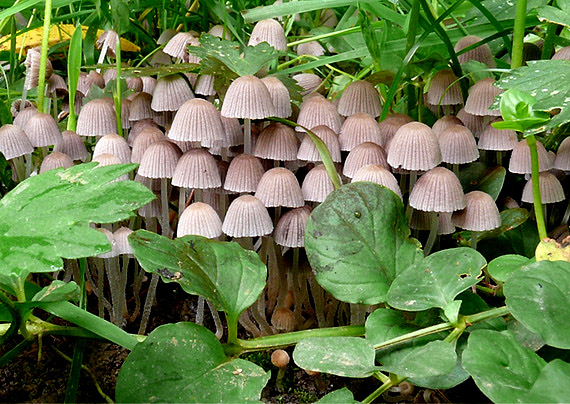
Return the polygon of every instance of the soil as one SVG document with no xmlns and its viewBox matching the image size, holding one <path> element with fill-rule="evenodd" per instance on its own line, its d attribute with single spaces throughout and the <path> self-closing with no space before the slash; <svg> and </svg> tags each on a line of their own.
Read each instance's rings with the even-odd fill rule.
<svg viewBox="0 0 570 404">
<path fill-rule="evenodd" d="M 37 342 L 32 343 L 22 354 L 0 369 L 0 403 L 58 403 L 64 401 L 67 381 L 71 365 L 69 359 L 65 359 L 60 353 L 72 358 L 75 340 L 65 337 L 46 336 L 41 340 L 41 345 Z M 262 401 L 266 403 L 312 403 L 333 390 L 347 387 L 353 392 L 356 400 L 362 400 L 380 385 L 371 379 L 350 379 L 321 374 L 313 378 L 292 363 L 287 370 L 279 388 L 275 383 L 277 371 L 270 361 L 270 352 L 258 352 L 245 355 L 244 358 L 252 361 L 272 372 L 272 377 L 262 394 Z M 120 369 L 129 352 L 114 344 L 91 341 L 87 341 L 85 348 L 83 363 L 91 372 L 82 369 L 77 396 L 77 402 L 88 403 L 104 403 L 106 398 L 97 390 L 96 383 L 105 395 L 114 400 L 116 380 Z M 148 332 L 162 324 L 194 320 L 196 298 L 187 295 L 175 284 L 161 284 L 158 289 L 157 300 L 150 319 Z M 392 396 L 386 395 L 376 402 L 442 403 L 449 402 L 489 402 L 471 382 L 467 382 L 446 392 L 421 389 L 416 389 L 408 396 Z M 213 326 L 212 319 L 205 316 L 206 326 Z M 127 331 L 134 332 L 138 324 L 132 324 Z"/>
</svg>

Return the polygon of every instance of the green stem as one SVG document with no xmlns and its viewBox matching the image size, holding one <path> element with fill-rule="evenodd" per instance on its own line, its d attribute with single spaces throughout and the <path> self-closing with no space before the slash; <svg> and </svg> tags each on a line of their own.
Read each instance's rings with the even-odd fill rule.
<svg viewBox="0 0 570 404">
<path fill-rule="evenodd" d="M 46 80 L 45 81 L 47 58 L 48 48 L 52 6 L 52 0 L 45 0 L 45 7 L 41 51 L 39 75 L 37 94 L 37 102 L 38 112 L 44 113 L 44 103 Z"/>
<path fill-rule="evenodd" d="M 547 234 L 544 216 L 542 206 L 540 189 L 539 166 L 537 147 L 535 135 L 530 135 L 525 137 L 530 150 L 531 160 L 531 167 L 532 171 L 531 174 L 534 208 L 539 236 L 541 240 L 547 238 Z"/>
<path fill-rule="evenodd" d="M 79 261 L 80 277 L 79 282 L 80 280 L 80 289 L 81 293 L 79 305 L 82 309 L 86 309 L 86 304 L 87 298 L 85 284 L 85 277 L 87 266 L 87 262 L 86 258 L 80 258 Z"/>
<path fill-rule="evenodd" d="M 496 308 L 490 310 L 470 315 L 465 316 L 463 317 L 464 321 L 467 326 L 486 320 L 493 318 L 500 317 L 510 314 L 510 310 L 505 306 L 500 307 Z"/>
<path fill-rule="evenodd" d="M 20 327 L 21 321 L 21 317 L 19 312 L 16 308 L 13 301 L 0 290 L 0 301 L 6 308 L 10 314 L 12 318 L 11 322 L 9 325 L 9 327 L 4 334 L 0 336 L 0 345 L 1 345 L 10 338 L 17 333 L 17 331 Z"/>
<path fill-rule="evenodd" d="M 545 59 L 547 60 L 551 58 L 551 54 L 554 46 L 554 41 L 556 37 L 557 25 L 553 23 L 549 23 L 547 27 L 546 35 L 545 36 L 542 50 L 541 59 Z"/>
<path fill-rule="evenodd" d="M 75 343 L 73 355 L 73 359 L 67 357 L 65 358 L 71 362 L 71 367 L 68 379 L 64 401 L 64 403 L 75 403 L 77 399 L 77 394 L 79 386 L 79 379 L 81 371 L 84 354 L 86 340 L 77 340 Z"/>
<path fill-rule="evenodd" d="M 523 60 L 523 51 L 525 28 L 527 5 L 527 0 L 517 0 L 516 8 L 516 12 L 513 31 L 512 47 L 511 66 L 511 70 L 522 66 Z"/>
<path fill-rule="evenodd" d="M 122 69 L 121 60 L 121 47 L 120 38 L 117 34 L 117 40 L 115 52 L 116 58 L 116 88 L 114 98 L 115 109 L 116 113 L 117 127 L 117 133 L 119 136 L 123 136 L 122 121 L 121 115 L 122 109 L 122 99 L 121 76 L 121 67 Z"/>
<path fill-rule="evenodd" d="M 238 326 L 238 322 L 237 318 L 232 317 L 226 314 L 226 317 L 228 329 L 228 341 L 227 339 L 228 344 L 232 344 L 241 345 L 241 341 L 237 339 L 239 338 L 237 336 Z"/>
<path fill-rule="evenodd" d="M 401 382 L 405 380 L 405 378 L 401 378 L 397 375 L 395 380 L 389 380 L 381 385 L 380 387 L 363 400 L 362 401 L 363 404 L 369 404 L 373 402 L 373 401 L 387 391 L 392 387 L 399 385 Z"/>
<path fill-rule="evenodd" d="M 419 0 L 413 0 L 411 9 L 410 13 L 408 31 L 406 35 L 406 53 L 410 51 L 414 44 L 416 39 L 417 29 L 419 25 L 420 5 Z M 410 113 L 416 105 L 416 88 L 412 85 L 408 85 L 406 91 L 407 91 L 408 113 Z M 412 70 L 411 64 L 407 66 L 406 73 L 409 76 L 411 76 Z"/>
<path fill-rule="evenodd" d="M 280 334 L 256 338 L 249 340 L 238 340 L 238 344 L 246 351 L 258 351 L 273 348 L 284 347 L 296 344 L 303 339 L 317 337 L 342 336 L 353 336 L 355 337 L 364 335 L 365 329 L 361 324 L 357 326 L 346 326 L 327 328 L 313 329 L 293 332 L 284 334 Z"/>
</svg>

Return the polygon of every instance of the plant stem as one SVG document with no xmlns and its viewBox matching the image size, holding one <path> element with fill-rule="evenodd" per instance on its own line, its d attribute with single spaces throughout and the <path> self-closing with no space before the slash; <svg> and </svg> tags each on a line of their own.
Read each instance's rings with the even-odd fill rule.
<svg viewBox="0 0 570 404">
<path fill-rule="evenodd" d="M 384 383 L 376 390 L 363 400 L 362 401 L 363 404 L 369 404 L 371 403 L 377 398 L 392 387 L 396 386 L 406 379 L 404 378 L 400 378 L 397 376 L 395 380 L 389 380 Z"/>
<path fill-rule="evenodd" d="M 533 196 L 533 202 L 539 237 L 541 240 L 547 238 L 547 234 L 541 199 L 540 187 L 539 166 L 537 147 L 535 135 L 529 135 L 525 137 L 530 150 L 531 160 L 531 170 L 532 168 L 531 176 Z"/>
<path fill-rule="evenodd" d="M 470 315 L 464 316 L 463 318 L 467 326 L 486 320 L 493 318 L 500 317 L 510 314 L 510 310 L 505 306 L 500 307 L 496 308 L 490 310 Z"/>
<path fill-rule="evenodd" d="M 227 343 L 230 344 L 241 345 L 243 348 L 242 341 L 238 340 L 237 333 L 238 327 L 238 323 L 237 319 L 232 316 L 229 316 L 226 312 L 226 318 L 228 329 L 228 338 Z"/>
<path fill-rule="evenodd" d="M 554 46 L 554 42 L 556 35 L 557 28 L 557 24 L 549 23 L 547 27 L 547 31 L 545 36 L 542 50 L 541 59 L 550 59 L 552 51 Z"/>
<path fill-rule="evenodd" d="M 517 0 L 516 8 L 516 12 L 513 31 L 512 47 L 511 66 L 511 70 L 522 66 L 523 60 L 523 51 L 524 39 L 526 16 L 527 4 L 527 0 Z"/>
<path fill-rule="evenodd" d="M 9 325 L 9 327 L 4 334 L 0 336 L 0 345 L 1 345 L 10 338 L 18 332 L 16 331 L 20 328 L 21 320 L 20 313 L 16 308 L 13 301 L 0 290 L 0 301 L 6 308 L 10 314 L 12 318 L 11 322 Z"/>
<path fill-rule="evenodd" d="M 122 123 L 121 112 L 122 114 L 122 99 L 121 76 L 121 67 L 122 69 L 121 60 L 121 43 L 120 38 L 117 34 L 117 39 L 115 52 L 116 58 L 116 86 L 114 98 L 115 110 L 116 114 L 117 126 L 117 133 L 119 136 L 123 136 Z"/>
<path fill-rule="evenodd" d="M 237 343 L 246 351 L 258 351 L 273 348 L 284 347 L 298 343 L 302 339 L 317 337 L 342 336 L 360 336 L 364 335 L 365 329 L 361 324 L 356 326 L 346 326 L 327 328 L 314 329 L 299 331 L 283 334 L 274 335 L 256 338 L 249 340 L 237 340 Z"/>
<path fill-rule="evenodd" d="M 46 80 L 45 81 L 49 37 L 50 26 L 51 22 L 52 0 L 45 0 L 45 4 L 44 19 L 41 50 L 40 63 L 39 75 L 37 91 L 37 102 L 38 112 L 44 113 L 44 103 Z"/>
</svg>

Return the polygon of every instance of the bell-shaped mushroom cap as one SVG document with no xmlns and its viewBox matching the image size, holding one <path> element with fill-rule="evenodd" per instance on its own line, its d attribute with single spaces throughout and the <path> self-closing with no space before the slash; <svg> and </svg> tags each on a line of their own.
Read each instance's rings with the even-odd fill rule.
<svg viewBox="0 0 570 404">
<path fill-rule="evenodd" d="M 477 231 L 486 231 L 498 228 L 501 224 L 501 218 L 497 207 L 492 197 L 487 193 L 480 191 L 472 191 L 465 195 L 466 202 L 466 206 L 463 210 L 453 213 L 452 221 L 456 226 L 466 230 Z"/>
<path fill-rule="evenodd" d="M 90 156 L 85 146 L 84 140 L 78 135 L 73 131 L 67 130 L 62 133 L 62 140 L 54 146 L 54 151 L 55 151 L 67 154 L 73 160 L 79 160 L 84 161 Z"/>
<path fill-rule="evenodd" d="M 437 72 L 432 79 L 427 94 L 427 103 L 434 105 L 455 105 L 463 103 L 463 99 L 460 86 L 456 76 L 451 69 L 445 69 Z"/>
<path fill-rule="evenodd" d="M 78 79 L 77 87 L 77 91 L 81 92 L 85 97 L 89 96 L 91 90 L 94 85 L 100 88 L 105 88 L 105 80 L 102 75 L 93 70 L 89 74 L 85 72 L 81 72 Z"/>
<path fill-rule="evenodd" d="M 83 106 L 77 120 L 76 133 L 81 136 L 104 136 L 111 133 L 116 133 L 117 129 L 117 124 L 115 111 L 113 105 L 104 99 L 93 99 Z"/>
<path fill-rule="evenodd" d="M 116 245 L 116 249 L 119 255 L 123 255 L 127 254 L 132 255 L 133 253 L 132 249 L 128 241 L 128 236 L 134 231 L 127 227 L 122 226 L 113 233 L 113 237 L 115 241 Z"/>
<path fill-rule="evenodd" d="M 437 212 L 438 218 L 438 227 L 437 234 L 440 235 L 451 234 L 455 232 L 456 228 L 452 221 L 452 212 Z"/>
<path fill-rule="evenodd" d="M 274 233 L 275 241 L 277 244 L 285 247 L 296 248 L 304 247 L 305 228 L 311 211 L 305 206 L 290 210 L 282 216 L 276 226 Z"/>
<path fill-rule="evenodd" d="M 0 127 L 0 151 L 4 156 L 7 161 L 23 155 L 32 153 L 34 149 L 28 137 L 24 131 L 16 125 L 7 124 Z"/>
<path fill-rule="evenodd" d="M 409 198 L 409 203 L 414 209 L 431 212 L 451 212 L 462 209 L 466 206 L 465 196 L 459 180 L 453 172 L 443 167 L 435 167 L 424 174 L 418 179 L 411 192 Z"/>
<path fill-rule="evenodd" d="M 556 169 L 564 171 L 570 171 L 570 137 L 568 137 L 563 140 L 558 149 L 553 165 Z"/>
<path fill-rule="evenodd" d="M 375 143 L 383 147 L 385 146 L 387 139 L 383 134 L 376 120 L 370 115 L 366 113 L 358 113 L 350 116 L 345 120 L 341 127 L 339 137 L 340 149 L 343 151 L 350 151 L 355 147 L 362 143 L 367 142 Z"/>
<path fill-rule="evenodd" d="M 99 139 L 95 146 L 93 153 L 94 157 L 101 154 L 112 154 L 119 158 L 121 162 L 126 164 L 131 162 L 131 150 L 126 140 L 122 137 L 116 134 L 108 134 Z"/>
<path fill-rule="evenodd" d="M 544 204 L 554 203 L 559 202 L 565 199 L 564 191 L 560 182 L 555 175 L 547 171 L 540 173 L 539 178 L 541 201 Z M 522 202 L 533 203 L 534 201 L 532 186 L 532 178 L 527 181 L 524 187 L 521 200 Z"/>
<path fill-rule="evenodd" d="M 181 237 L 187 235 L 197 235 L 212 239 L 222 235 L 222 222 L 219 216 L 211 206 L 205 203 L 199 202 L 195 202 L 187 207 L 180 216 L 177 229 L 177 237 Z"/>
<path fill-rule="evenodd" d="M 144 92 L 138 92 L 132 100 L 130 107 L 129 121 L 138 121 L 142 119 L 151 118 L 153 117 L 153 112 L 151 108 L 152 96 L 151 94 Z"/>
<path fill-rule="evenodd" d="M 211 75 L 200 75 L 197 79 L 194 88 L 194 92 L 197 94 L 209 96 L 215 95 L 216 93 L 214 86 L 215 77 Z"/>
<path fill-rule="evenodd" d="M 455 116 L 451 115 L 445 115 L 438 120 L 432 125 L 432 130 L 438 138 L 444 130 L 451 126 L 456 125 L 463 125 L 463 123 L 460 119 Z"/>
<path fill-rule="evenodd" d="M 56 122 L 52 116 L 46 113 L 41 113 L 39 112 L 32 115 L 25 124 L 23 129 L 30 140 L 33 147 L 41 147 L 58 144 L 62 139 L 62 135 Z"/>
<path fill-rule="evenodd" d="M 96 230 L 97 230 L 104 234 L 107 238 L 111 246 L 111 250 L 108 252 L 100 254 L 96 257 L 103 258 L 112 258 L 118 256 L 118 252 L 116 247 L 116 243 L 112 232 L 104 228 L 96 228 Z"/>
<path fill-rule="evenodd" d="M 348 155 L 345 162 L 343 170 L 343 175 L 349 178 L 353 178 L 357 171 L 363 167 L 372 164 L 378 164 L 387 169 L 389 169 L 386 157 L 386 153 L 382 147 L 374 143 L 366 142 L 355 147 Z"/>
<path fill-rule="evenodd" d="M 209 34 L 222 39 L 231 40 L 231 34 L 228 29 L 223 26 L 218 24 L 211 27 L 208 32 Z"/>
<path fill-rule="evenodd" d="M 490 110 L 489 108 L 494 102 L 496 96 L 504 91 L 494 85 L 495 81 L 493 78 L 487 78 L 478 81 L 470 88 L 468 97 L 464 108 L 467 113 L 480 116 L 500 116 L 501 114 L 499 110 Z"/>
<path fill-rule="evenodd" d="M 385 143 L 383 147 L 388 151 L 388 144 L 395 135 L 399 128 L 405 124 L 414 121 L 408 117 L 407 118 L 396 116 L 391 116 L 382 121 L 378 123 L 379 128 L 383 138 L 385 139 Z"/>
<path fill-rule="evenodd" d="M 301 93 L 302 96 L 305 96 L 317 90 L 320 86 L 322 82 L 321 78 L 315 74 L 311 73 L 300 73 L 292 77 L 300 87 L 304 89 Z"/>
<path fill-rule="evenodd" d="M 445 130 L 439 137 L 438 139 L 441 151 L 442 161 L 451 164 L 465 164 L 477 160 L 479 156 L 479 151 L 474 136 L 467 128 L 462 125 L 453 125 Z"/>
<path fill-rule="evenodd" d="M 324 165 L 323 164 L 319 164 L 309 171 L 306 175 L 302 185 L 302 193 L 305 201 L 318 202 L 323 202 L 332 191 L 334 191 L 334 185 Z M 342 184 L 341 180 L 339 175 L 339 180 Z"/>
<path fill-rule="evenodd" d="M 164 135 L 160 129 L 153 127 L 147 127 L 142 130 L 137 136 L 134 141 L 132 147 L 131 162 L 136 163 L 140 163 L 143 155 L 147 148 L 153 143 L 163 140 L 167 140 L 166 136 Z"/>
<path fill-rule="evenodd" d="M 101 154 L 94 156 L 92 161 L 99 163 L 97 167 L 102 167 L 112 165 L 121 164 L 123 163 L 119 158 L 112 154 L 107 153 Z M 111 182 L 120 181 L 125 181 L 129 179 L 128 174 L 124 174 L 119 177 Z"/>
<path fill-rule="evenodd" d="M 179 75 L 175 74 L 161 77 L 157 81 L 153 95 L 151 105 L 151 109 L 158 112 L 165 111 L 177 111 L 185 102 L 194 98 L 194 95 L 185 79 Z"/>
<path fill-rule="evenodd" d="M 337 134 L 340 130 L 342 123 L 341 118 L 334 104 L 319 94 L 315 94 L 302 103 L 297 121 L 298 126 L 295 131 L 302 132 L 303 130 L 300 126 L 310 129 L 320 125 L 328 126 L 331 129 Z"/>
<path fill-rule="evenodd" d="M 157 82 L 155 78 L 147 76 L 142 76 L 141 79 L 143 85 L 142 92 L 149 94 L 153 94 Z"/>
<path fill-rule="evenodd" d="M 341 162 L 341 156 L 339 140 L 335 132 L 325 125 L 320 125 L 311 129 L 312 132 L 323 141 L 330 153 L 333 162 Z M 313 141 L 309 135 L 305 133 L 297 154 L 297 158 L 300 160 L 312 162 L 321 162 L 322 160 L 321 156 Z"/>
<path fill-rule="evenodd" d="M 184 103 L 177 112 L 172 123 L 168 136 L 170 139 L 187 142 L 199 142 L 204 146 L 212 146 L 223 143 L 225 136 L 225 132 L 220 118 L 220 114 L 213 104 L 205 100 L 196 98 Z"/>
<path fill-rule="evenodd" d="M 194 37 L 195 36 L 188 32 L 181 32 L 174 35 L 168 42 L 163 49 L 164 53 L 171 56 L 181 60 L 185 62 L 194 63 L 199 63 L 200 59 L 193 55 L 189 54 L 188 50 L 188 46 L 200 46 L 200 43 L 198 39 Z"/>
<path fill-rule="evenodd" d="M 68 94 L 68 90 L 67 85 L 64 79 L 60 75 L 56 74 L 52 74 L 46 84 L 47 85 L 46 90 L 47 94 L 60 98 L 65 96 Z"/>
<path fill-rule="evenodd" d="M 225 132 L 225 138 L 228 146 L 235 146 L 240 145 L 244 143 L 244 135 L 240 124 L 238 118 L 228 118 L 220 115 L 223 128 Z"/>
<path fill-rule="evenodd" d="M 278 167 L 269 170 L 263 174 L 258 184 L 255 196 L 267 207 L 299 207 L 304 205 L 304 200 L 302 192 L 297 179 L 293 173 L 287 169 L 282 167 Z"/>
<path fill-rule="evenodd" d="M 431 129 L 425 124 L 418 122 L 410 122 L 400 127 L 394 136 L 390 143 L 387 160 L 389 165 L 394 168 L 401 168 L 407 170 L 420 171 L 426 171 L 431 169 L 438 165 L 442 160 L 440 148 L 437 138 Z"/>
<path fill-rule="evenodd" d="M 147 118 L 142 120 L 135 122 L 130 129 L 127 141 L 129 145 L 133 145 L 136 138 L 140 132 L 144 129 L 148 128 L 152 128 L 159 129 L 158 124 L 151 119 Z"/>
<path fill-rule="evenodd" d="M 377 164 L 372 164 L 361 167 L 355 174 L 350 182 L 366 181 L 373 182 L 383 186 L 391 190 L 402 199 L 402 194 L 398 182 L 392 173 L 381 165 Z"/>
<path fill-rule="evenodd" d="M 258 184 L 265 171 L 259 159 L 251 155 L 245 154 L 241 154 L 233 159 L 229 165 L 224 184 L 224 189 L 233 192 L 256 192 Z"/>
<path fill-rule="evenodd" d="M 37 110 L 36 106 L 28 99 L 25 100 L 23 108 L 22 105 L 22 100 L 21 98 L 13 101 L 10 108 L 11 115 L 15 118 L 19 113 L 25 109 L 30 108 Z"/>
<path fill-rule="evenodd" d="M 113 30 L 108 30 L 101 33 L 97 39 L 96 44 L 97 49 L 101 49 L 104 47 L 108 47 L 107 55 L 115 58 L 115 52 L 117 43 L 120 39 L 118 33 Z"/>
<path fill-rule="evenodd" d="M 62 167 L 66 169 L 74 165 L 73 161 L 70 157 L 65 154 L 58 152 L 52 152 L 45 157 L 41 164 L 39 173 L 41 174 L 47 171 Z"/>
<path fill-rule="evenodd" d="M 290 126 L 275 122 L 264 128 L 256 141 L 254 155 L 260 158 L 282 161 L 295 161 L 297 158 L 297 154 L 299 143 L 294 131 Z"/>
<path fill-rule="evenodd" d="M 483 44 L 473 49 L 458 55 L 458 59 L 461 64 L 474 60 L 485 64 L 489 67 L 496 67 L 496 65 L 489 47 L 488 44 Z M 473 35 L 469 35 L 462 38 L 458 41 L 454 48 L 456 53 L 478 42 L 482 41 L 482 38 Z"/>
<path fill-rule="evenodd" d="M 570 46 L 567 46 L 560 49 L 553 55 L 551 59 L 554 60 L 570 60 Z"/>
<path fill-rule="evenodd" d="M 143 154 L 138 171 L 139 175 L 149 178 L 172 178 L 178 161 L 182 153 L 176 145 L 168 141 L 158 141 L 150 145 Z"/>
<path fill-rule="evenodd" d="M 270 93 L 264 83 L 259 78 L 249 75 L 240 77 L 233 81 L 228 88 L 221 110 L 221 115 L 226 117 L 233 118 L 261 119 L 275 115 L 275 108 L 272 102 Z"/>
<path fill-rule="evenodd" d="M 481 133 L 485 126 L 486 122 L 485 118 L 482 116 L 473 115 L 466 112 L 464 108 L 461 108 L 457 114 L 457 118 L 461 120 L 464 126 L 465 126 L 473 133 L 475 137 L 479 137 Z"/>
<path fill-rule="evenodd" d="M 267 19 L 257 22 L 252 31 L 251 36 L 248 42 L 248 45 L 255 46 L 262 42 L 266 42 L 277 50 L 280 51 L 287 51 L 287 42 L 283 28 L 280 23 L 272 19 Z"/>
<path fill-rule="evenodd" d="M 251 195 L 243 195 L 234 200 L 230 205 L 225 216 L 222 227 L 222 231 L 229 236 L 234 238 L 245 237 L 256 237 L 270 234 L 273 230 L 273 224 L 267 209 L 259 199 Z"/>
<path fill-rule="evenodd" d="M 513 173 L 522 174 L 529 174 L 532 172 L 530 150 L 525 138 L 517 143 L 512 152 L 509 164 L 508 170 Z M 547 171 L 552 168 L 552 162 L 546 150 L 540 141 L 537 141 L 536 147 L 537 145 L 539 168 L 539 172 Z"/>
<path fill-rule="evenodd" d="M 504 151 L 513 150 L 516 145 L 517 145 L 518 141 L 517 135 L 515 131 L 507 129 L 497 129 L 490 125 L 494 122 L 498 122 L 502 121 L 502 118 L 497 118 L 488 124 L 482 132 L 478 142 L 478 148 L 482 150 Z"/>
<path fill-rule="evenodd" d="M 127 89 L 132 91 L 136 93 L 140 93 L 143 89 L 143 85 L 142 81 L 140 77 L 128 77 L 126 80 Z"/>
<path fill-rule="evenodd" d="M 24 64 L 25 64 L 26 68 L 26 75 L 24 84 L 24 88 L 27 90 L 37 87 L 39 78 L 40 64 L 41 53 L 40 52 L 40 47 L 32 48 L 28 50 Z M 46 67 L 45 78 L 49 79 L 53 72 L 53 68 L 50 60 L 46 58 Z"/>
<path fill-rule="evenodd" d="M 358 80 L 347 86 L 340 97 L 338 105 L 338 111 L 340 115 L 349 116 L 358 113 L 366 113 L 374 117 L 378 117 L 381 113 L 382 109 L 378 92 L 370 82 L 363 80 Z"/>
<path fill-rule="evenodd" d="M 28 122 L 29 118 L 38 112 L 37 108 L 34 106 L 30 106 L 32 107 L 27 107 L 17 113 L 14 118 L 13 123 L 15 125 L 21 128 L 22 129 L 24 129 L 26 123 Z"/>
<path fill-rule="evenodd" d="M 172 185 L 183 188 L 193 188 L 202 189 L 217 188 L 222 185 L 219 170 L 215 159 L 209 152 L 204 149 L 189 149 L 179 160 L 172 178 Z"/>
<path fill-rule="evenodd" d="M 325 55 L 325 50 L 322 46 L 318 41 L 309 41 L 311 42 L 306 42 L 298 45 L 296 50 L 297 56 L 306 55 L 314 56 L 316 57 Z"/>
<path fill-rule="evenodd" d="M 275 112 L 274 116 L 279 117 L 286 118 L 291 116 L 292 112 L 290 95 L 288 90 L 284 84 L 277 77 L 269 76 L 261 79 L 262 82 L 264 83 L 268 90 L 275 108 Z"/>
</svg>

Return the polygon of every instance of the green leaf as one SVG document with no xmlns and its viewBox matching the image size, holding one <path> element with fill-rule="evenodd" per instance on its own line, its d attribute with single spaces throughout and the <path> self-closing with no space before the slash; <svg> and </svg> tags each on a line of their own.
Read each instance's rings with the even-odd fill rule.
<svg viewBox="0 0 570 404">
<path fill-rule="evenodd" d="M 133 215 L 133 211 L 154 199 L 154 194 L 141 184 L 131 181 L 110 182 L 131 170 L 137 165 L 117 165 L 95 168 L 96 163 L 76 165 L 66 170 L 60 169 L 49 171 L 40 175 L 31 177 L 22 182 L 0 201 L 0 283 L 11 285 L 15 291 L 23 290 L 23 282 L 29 273 L 50 272 L 63 268 L 62 258 L 78 258 L 96 255 L 110 250 L 111 246 L 104 234 L 89 227 L 89 223 L 110 223 L 128 218 Z"/>
<path fill-rule="evenodd" d="M 460 171 L 458 177 L 463 187 L 465 193 L 477 190 L 488 193 L 496 201 L 503 187 L 506 174 L 506 169 L 501 166 L 496 166 L 490 167 L 481 162 L 476 162 L 465 165 Z"/>
<path fill-rule="evenodd" d="M 294 362 L 300 367 L 309 370 L 332 374 L 339 376 L 358 378 L 364 378 L 370 376 L 375 371 L 379 369 L 374 363 L 375 359 L 375 352 L 372 344 L 366 339 L 355 337 L 324 337 L 320 338 L 310 338 L 302 340 L 297 344 L 293 353 Z"/>
<path fill-rule="evenodd" d="M 149 66 L 145 67 L 128 67 L 122 68 L 122 75 L 125 77 L 141 77 L 157 75 L 159 78 L 165 76 L 176 74 L 194 72 L 199 72 L 200 64 L 190 63 L 176 63 L 178 64 L 156 66 L 156 67 Z"/>
<path fill-rule="evenodd" d="M 523 400 L 527 403 L 562 403 L 567 402 L 570 395 L 570 364 L 559 359 L 555 359 L 544 367 L 531 388 L 529 396 Z"/>
<path fill-rule="evenodd" d="M 570 15 L 568 6 L 567 2 L 556 1 L 559 8 L 547 5 L 543 6 L 538 9 L 538 17 L 541 22 L 547 22 L 552 23 L 570 28 Z"/>
<path fill-rule="evenodd" d="M 339 300 L 352 303 L 375 304 L 386 301 L 386 294 L 390 285 L 398 273 L 410 266 L 422 256 L 417 241 L 411 238 L 402 201 L 393 192 L 376 184 L 365 182 L 358 182 L 344 186 L 330 194 L 326 201 L 319 206 L 312 212 L 307 225 L 305 237 L 305 246 L 311 266 L 316 273 L 317 282 Z"/>
<path fill-rule="evenodd" d="M 360 403 L 355 400 L 353 395 L 351 391 L 344 387 L 344 388 L 330 392 L 314 404 L 355 404 Z"/>
<path fill-rule="evenodd" d="M 505 75 L 501 80 L 497 81 L 496 85 L 504 90 L 515 89 L 528 93 L 537 100 L 533 107 L 533 111 L 542 111 L 549 112 L 560 108 L 560 112 L 556 115 L 548 122 L 538 127 L 534 128 L 534 132 L 544 131 L 561 125 L 570 121 L 570 109 L 566 100 L 567 95 L 570 91 L 570 61 L 562 60 L 541 60 L 537 61 L 528 61 L 528 66 L 520 67 Z"/>
<path fill-rule="evenodd" d="M 528 395 L 533 384 L 546 362 L 530 349 L 521 347 L 513 335 L 507 331 L 501 332 L 486 330 L 477 330 L 470 334 L 468 345 L 463 354 L 463 367 L 470 374 L 481 391 L 495 403 L 504 403 L 523 402 Z"/>
<path fill-rule="evenodd" d="M 80 290 L 78 285 L 74 282 L 65 282 L 58 280 L 54 280 L 50 285 L 45 287 L 38 292 L 33 296 L 32 301 L 52 302 L 57 301 L 70 301 L 68 300 L 78 301 L 80 297 Z"/>
<path fill-rule="evenodd" d="M 117 402 L 140 403 L 216 403 L 259 402 L 262 389 L 269 380 L 269 374 L 257 365 L 245 360 L 228 358 L 224 353 L 222 345 L 210 331 L 203 327 L 189 322 L 169 324 L 158 327 L 142 342 L 136 345 L 124 363 L 119 373 L 116 391 Z"/>
<path fill-rule="evenodd" d="M 239 314 L 256 301 L 265 286 L 266 268 L 255 252 L 245 250 L 238 243 L 214 241 L 200 236 L 187 236 L 173 240 L 145 230 L 139 230 L 129 235 L 129 242 L 138 261 L 147 272 L 158 273 L 165 282 L 177 282 L 187 293 L 200 295 L 212 303 L 219 310 L 226 312 L 227 316 L 237 321 Z"/>
<path fill-rule="evenodd" d="M 81 25 L 78 25 L 75 30 L 70 41 L 67 65 L 69 99 L 75 99 L 82 61 L 82 48 L 83 44 L 82 33 L 82 29 Z M 70 103 L 70 115 L 68 119 L 68 130 L 76 131 L 77 112 L 75 109 L 75 103 Z"/>
<path fill-rule="evenodd" d="M 369 315 L 365 324 L 365 333 L 366 339 L 370 341 L 374 346 L 405 334 L 417 331 L 420 327 L 414 325 L 409 323 L 400 312 L 389 309 L 379 308 Z"/>
<path fill-rule="evenodd" d="M 130 10 L 134 6 L 130 4 L 132 0 L 110 0 L 110 7 L 111 11 L 113 28 L 119 36 L 129 31 L 130 25 L 129 16 L 130 18 Z"/>
<path fill-rule="evenodd" d="M 201 58 L 202 74 L 220 75 L 229 70 L 238 76 L 253 75 L 270 62 L 278 58 L 278 52 L 271 46 L 267 43 L 263 42 L 255 46 L 251 46 L 241 47 L 239 43 L 222 39 L 208 34 L 203 34 L 200 38 L 201 47 L 189 46 L 189 52 Z M 219 68 L 223 68 L 222 72 Z"/>
<path fill-rule="evenodd" d="M 410 378 L 432 376 L 444 375 L 454 370 L 457 363 L 457 357 L 454 346 L 452 344 L 439 340 L 435 340 L 419 346 L 415 344 L 411 346 L 390 348 L 386 350 L 382 350 L 378 352 L 378 361 L 383 364 L 382 369 L 386 371 Z"/>
<path fill-rule="evenodd" d="M 482 270 L 486 263 L 484 257 L 473 249 L 461 247 L 437 252 L 416 263 L 399 274 L 388 291 L 387 301 L 391 306 L 402 310 L 413 311 L 420 311 L 435 307 L 443 308 L 450 304 L 459 293 L 477 284 Z"/>
<path fill-rule="evenodd" d="M 509 278 L 504 287 L 504 291 L 507 306 L 515 318 L 529 329 L 542 337 L 547 344 L 559 348 L 570 349 L 570 334 L 566 332 L 568 320 L 570 313 L 570 296 L 568 292 L 570 288 L 570 263 L 563 261 L 539 261 L 522 267 L 517 273 Z"/>
<path fill-rule="evenodd" d="M 502 94 L 500 100 L 500 109 L 503 120 L 502 122 L 496 122 L 491 125 L 498 129 L 512 129 L 523 133 L 533 129 L 537 126 L 545 123 L 550 120 L 550 116 L 547 112 L 539 111 L 534 111 L 532 107 L 536 102 L 536 98 L 528 93 L 515 88 L 511 88 Z"/>
<path fill-rule="evenodd" d="M 510 209 L 507 209 L 500 212 L 501 222 L 501 226 L 495 229 L 477 234 L 479 240 L 491 239 L 503 235 L 525 223 L 530 216 L 530 214 L 525 208 L 514 208 Z M 472 231 L 463 231 L 453 235 L 460 240 L 467 242 L 471 241 Z"/>
<path fill-rule="evenodd" d="M 507 329 L 512 332 L 515 337 L 521 346 L 532 350 L 535 352 L 537 351 L 545 345 L 544 340 L 540 336 L 535 333 L 531 331 L 518 321 L 511 317 L 507 323 Z"/>
<path fill-rule="evenodd" d="M 488 265 L 487 270 L 489 274 L 495 281 L 502 282 L 506 282 L 513 273 L 531 262 L 528 258 L 520 255 L 514 254 L 509 254 L 500 256 L 492 260 Z"/>
</svg>

